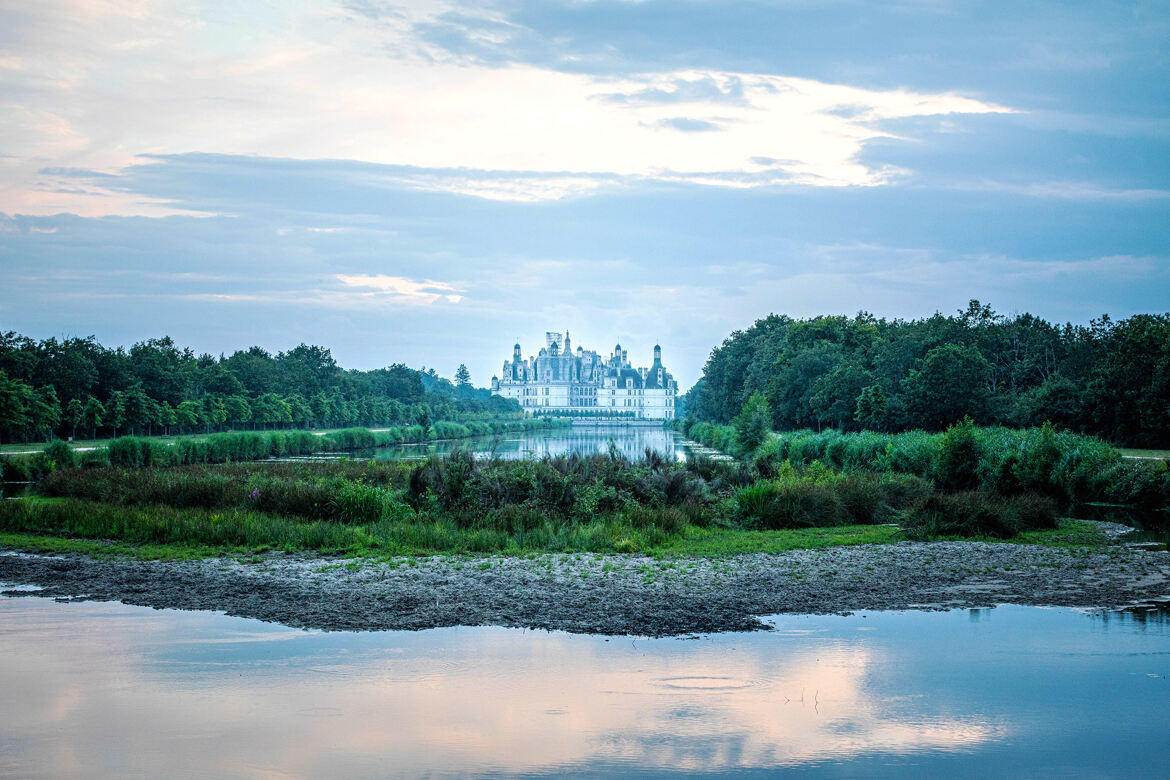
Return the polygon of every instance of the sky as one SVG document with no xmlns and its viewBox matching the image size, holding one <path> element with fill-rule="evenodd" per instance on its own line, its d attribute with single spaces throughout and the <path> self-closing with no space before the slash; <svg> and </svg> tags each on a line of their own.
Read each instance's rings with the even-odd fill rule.
<svg viewBox="0 0 1170 780">
<path fill-rule="evenodd" d="M 1029 312 L 1060 322 L 1170 310 L 1170 4 L 1159 2 L 962 2 L 946 0 L 782 0 L 760 2 L 669 0 L 331 1 L 224 4 L 184 0 L 0 0 L 0 327 L 38 338 L 92 335 L 111 347 L 166 335 L 200 352 L 227 353 L 256 344 L 275 352 L 304 342 L 324 345 L 347 368 L 371 369 L 399 361 L 449 375 L 463 362 L 485 386 L 517 342 L 532 356 L 548 331 L 569 331 L 575 344 L 606 353 L 620 342 L 636 365 L 649 365 L 654 342 L 683 389 L 698 379 L 709 352 L 731 333 L 772 312 L 798 317 L 866 311 L 892 319 L 952 313 L 975 297 L 1006 314 Z"/>
</svg>

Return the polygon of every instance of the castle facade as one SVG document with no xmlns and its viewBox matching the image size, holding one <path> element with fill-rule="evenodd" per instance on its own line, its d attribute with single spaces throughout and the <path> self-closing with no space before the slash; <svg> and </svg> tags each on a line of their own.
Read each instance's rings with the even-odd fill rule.
<svg viewBox="0 0 1170 780">
<path fill-rule="evenodd" d="M 627 351 L 617 344 L 608 358 L 579 346 L 573 351 L 569 333 L 547 332 L 545 345 L 536 356 L 523 359 L 520 344 L 514 344 L 512 360 L 504 362 L 501 377 L 492 376 L 491 389 L 493 394 L 516 399 L 524 410 L 537 415 L 555 415 L 656 420 L 674 420 L 677 383 L 661 364 L 661 346 L 654 346 L 652 365 L 648 368 L 635 368 L 629 363 Z"/>
</svg>

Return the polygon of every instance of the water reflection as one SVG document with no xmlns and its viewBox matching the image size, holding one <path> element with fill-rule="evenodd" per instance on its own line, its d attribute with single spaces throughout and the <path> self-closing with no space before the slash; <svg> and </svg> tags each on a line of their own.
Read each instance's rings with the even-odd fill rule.
<svg viewBox="0 0 1170 780">
<path fill-rule="evenodd" d="M 487 628 L 446 629 L 414 633 L 309 633 L 215 614 L 149 610 L 112 604 L 61 604 L 36 598 L 0 598 L 0 773 L 8 776 L 241 775 L 320 776 L 538 774 L 603 770 L 631 774 L 788 768 L 850 774 L 935 773 L 961 765 L 967 774 L 1050 769 L 1067 761 L 1081 773 L 1149 773 L 1169 687 L 1153 673 L 1165 672 L 1170 645 L 1165 624 L 1133 630 L 1117 622 L 1108 627 L 1070 610 L 999 608 L 972 620 L 961 612 L 778 618 L 773 632 L 676 640 L 629 640 Z"/>
<path fill-rule="evenodd" d="M 376 460 L 396 460 L 421 458 L 431 454 L 445 455 L 458 448 L 466 449 L 481 457 L 495 456 L 506 459 L 538 458 L 576 453 L 584 455 L 609 454 L 611 445 L 628 459 L 642 459 L 647 448 L 672 459 L 685 460 L 692 447 L 679 433 L 660 427 L 611 426 L 591 427 L 580 426 L 526 434 L 514 433 L 468 439 L 378 448 L 372 452 Z"/>
</svg>

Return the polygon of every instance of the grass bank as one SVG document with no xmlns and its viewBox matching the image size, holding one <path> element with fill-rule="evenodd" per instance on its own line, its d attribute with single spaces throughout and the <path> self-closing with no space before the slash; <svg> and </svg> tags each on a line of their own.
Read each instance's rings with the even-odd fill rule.
<svg viewBox="0 0 1170 780">
<path fill-rule="evenodd" d="M 494 534 L 440 522 L 397 522 L 339 526 L 320 521 L 308 522 L 253 513 L 215 513 L 204 510 L 173 510 L 163 507 L 130 508 L 76 501 L 48 502 L 31 499 L 0 504 L 0 547 L 45 554 L 78 553 L 94 557 L 129 558 L 144 560 L 186 560 L 228 556 L 248 560 L 270 551 L 310 553 L 383 559 L 405 556 L 498 554 L 524 556 L 551 553 L 640 553 L 659 558 L 710 558 L 867 544 L 888 544 L 906 540 L 906 534 L 898 527 L 866 525 L 764 531 L 722 526 L 688 527 L 674 534 L 650 534 L 617 518 L 575 531 L 548 529 L 534 533 Z M 1053 529 L 1025 532 L 1011 542 L 1075 548 L 1107 546 L 1110 542 L 1093 524 L 1069 519 Z M 947 537 L 967 540 L 981 537 Z M 1004 541 L 984 536 L 984 541 Z"/>
</svg>

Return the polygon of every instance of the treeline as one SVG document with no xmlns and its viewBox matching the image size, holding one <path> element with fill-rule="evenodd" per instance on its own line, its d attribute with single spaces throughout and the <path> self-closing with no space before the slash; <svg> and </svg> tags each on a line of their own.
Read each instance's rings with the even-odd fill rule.
<svg viewBox="0 0 1170 780">
<path fill-rule="evenodd" d="M 434 369 L 420 371 L 398 364 L 370 371 L 341 369 L 326 348 L 303 344 L 274 356 L 259 346 L 218 357 L 178 347 L 169 337 L 142 341 L 128 349 L 103 347 L 93 337 L 36 341 L 12 332 L 0 333 L 0 441 L 34 441 L 59 436 L 208 432 L 243 428 L 264 429 L 396 425 L 429 425 L 436 420 L 469 420 L 524 416 L 517 402 L 471 387 L 469 374 L 462 368 L 457 384 L 438 376 Z"/>
<path fill-rule="evenodd" d="M 916 320 L 884 320 L 863 312 L 854 317 L 824 316 L 801 320 L 774 314 L 730 335 L 709 357 L 702 377 L 686 397 L 688 414 L 716 423 L 729 424 L 755 392 L 767 397 L 775 430 L 818 429 L 897 431 L 916 429 L 939 431 L 969 415 L 978 424 L 1029 428 L 1050 420 L 1058 429 L 1098 435 L 1118 444 L 1138 446 L 1165 445 L 1170 441 L 1170 314 L 1141 314 L 1114 323 L 1107 315 L 1086 325 L 1056 325 L 1029 314 L 1006 317 L 973 300 L 965 312 Z"/>
</svg>

